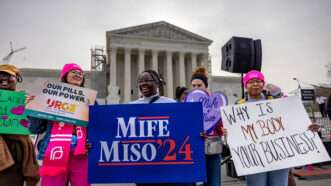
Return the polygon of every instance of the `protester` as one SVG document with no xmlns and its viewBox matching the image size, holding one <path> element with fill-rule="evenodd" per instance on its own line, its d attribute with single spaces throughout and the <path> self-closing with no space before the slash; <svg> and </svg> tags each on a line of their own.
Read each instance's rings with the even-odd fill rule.
<svg viewBox="0 0 331 186">
<path fill-rule="evenodd" d="M 288 97 L 285 95 L 284 94 L 279 86 L 269 83 L 266 83 L 263 89 L 263 93 L 268 96 L 272 96 L 273 98 L 277 98 Z"/>
<path fill-rule="evenodd" d="M 326 108 L 326 110 L 329 120 L 331 120 L 331 94 L 330 94 L 327 99 Z M 331 136 L 331 132 L 330 135 Z M 331 139 L 331 137 L 329 138 Z"/>
<path fill-rule="evenodd" d="M 316 96 L 316 101 L 319 106 L 319 109 L 322 117 L 327 117 L 326 106 L 326 100 L 327 98 L 323 96 L 318 96 L 317 98 Z"/>
<path fill-rule="evenodd" d="M 158 92 L 159 87 L 164 85 L 164 81 L 162 80 L 157 72 L 152 70 L 145 70 L 139 75 L 138 76 L 138 88 L 142 95 L 143 96 L 134 101 L 130 102 L 131 104 L 150 103 L 171 103 L 176 101 L 171 98 L 165 97 L 164 96 L 160 96 Z"/>
<path fill-rule="evenodd" d="M 263 92 L 265 81 L 264 75 L 260 72 L 255 70 L 252 70 L 245 75 L 243 79 L 243 83 L 246 89 L 246 94 L 245 98 L 242 99 L 237 103 L 242 104 L 246 102 L 254 102 L 269 99 L 274 99 L 272 98 L 274 97 L 265 95 Z M 289 170 L 288 168 L 279 170 L 265 172 L 261 173 L 253 174 L 246 176 L 246 180 L 247 186 L 275 186 L 273 185 L 282 186 L 288 186 L 288 182 Z M 319 126 L 316 124 L 311 124 L 308 128 L 313 131 L 317 131 Z"/>
<path fill-rule="evenodd" d="M 170 98 L 162 96 L 159 95 L 158 90 L 159 87 L 164 85 L 166 83 L 160 78 L 159 74 L 155 71 L 151 70 L 145 70 L 139 75 L 138 76 L 138 88 L 142 95 L 142 97 L 134 101 L 130 102 L 130 104 L 142 104 L 163 103 L 175 103 L 176 101 Z M 195 184 L 191 183 L 140 183 L 135 185 L 140 186 L 192 186 Z"/>
<path fill-rule="evenodd" d="M 39 181 L 39 173 L 38 171 L 39 167 L 36 158 L 34 150 L 33 144 L 29 135 L 14 135 L 0 134 L 0 185 L 7 186 L 23 186 L 24 184 L 28 186 L 35 186 Z M 0 66 L 0 89 L 5 90 L 12 91 L 16 91 L 16 84 L 22 82 L 21 72 L 14 65 L 5 64 Z"/>
<path fill-rule="evenodd" d="M 205 155 L 206 160 L 207 182 L 203 184 L 206 186 L 220 186 L 221 184 L 221 154 L 217 154 L 209 155 Z M 207 70 L 202 67 L 198 67 L 193 73 L 191 79 L 191 85 L 193 89 L 198 89 L 203 90 L 210 94 L 209 90 L 208 89 L 208 79 Z M 211 138 L 216 136 L 221 137 L 224 133 L 225 132 L 223 128 L 222 122 L 220 122 L 211 133 L 205 134 L 203 136 L 207 141 L 209 137 Z"/>
<path fill-rule="evenodd" d="M 175 96 L 176 96 L 175 98 L 177 102 L 182 102 L 187 94 L 187 92 L 188 88 L 179 86 L 177 88 L 176 86 Z"/>
<path fill-rule="evenodd" d="M 68 181 L 70 181 L 71 186 L 88 186 L 87 173 L 88 172 L 87 167 L 88 162 L 86 150 L 87 128 L 85 127 L 77 126 L 66 123 L 41 119 L 30 117 L 30 121 L 29 130 L 33 133 L 39 134 L 37 141 L 37 146 L 39 153 L 37 158 L 44 161 L 40 169 L 41 181 L 41 186 L 66 186 Z M 71 85 L 83 87 L 85 79 L 84 77 L 84 73 L 81 67 L 73 63 L 65 64 L 60 73 L 60 81 Z M 56 158 L 52 158 L 53 151 L 63 155 Z M 68 137 L 70 138 L 63 138 L 63 136 Z"/>
</svg>

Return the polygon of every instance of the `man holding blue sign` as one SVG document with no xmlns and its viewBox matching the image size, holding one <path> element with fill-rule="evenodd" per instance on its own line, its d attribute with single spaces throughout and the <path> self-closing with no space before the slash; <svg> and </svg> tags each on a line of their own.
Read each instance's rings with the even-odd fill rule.
<svg viewBox="0 0 331 186">
<path fill-rule="evenodd" d="M 131 103 L 136 105 L 125 105 L 99 106 L 91 108 L 91 127 L 89 131 L 89 139 L 93 147 L 89 153 L 89 181 L 92 183 L 119 183 L 136 182 L 138 186 L 151 185 L 192 185 L 184 182 L 191 182 L 204 181 L 205 177 L 203 151 L 203 142 L 198 135 L 202 130 L 202 112 L 200 103 L 184 104 L 147 104 L 150 103 L 174 103 L 175 101 L 166 97 L 158 96 L 157 91 L 157 87 L 163 83 L 155 71 L 147 70 L 140 75 L 138 79 L 138 85 L 143 97 Z M 191 124 L 189 128 L 182 125 L 187 123 Z M 112 125 L 111 127 L 104 127 L 106 123 Z"/>
</svg>

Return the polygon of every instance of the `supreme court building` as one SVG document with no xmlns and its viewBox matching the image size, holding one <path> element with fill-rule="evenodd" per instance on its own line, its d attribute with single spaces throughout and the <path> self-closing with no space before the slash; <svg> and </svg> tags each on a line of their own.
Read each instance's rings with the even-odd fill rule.
<svg viewBox="0 0 331 186">
<path fill-rule="evenodd" d="M 137 77 L 139 73 L 146 69 L 153 69 L 159 72 L 166 83 L 164 87 L 160 89 L 160 94 L 173 98 L 176 86 L 185 86 L 190 88 L 190 78 L 193 70 L 198 66 L 205 66 L 209 71 L 209 87 L 211 91 L 223 91 L 228 97 L 231 104 L 240 96 L 240 77 L 216 76 L 211 76 L 211 64 L 209 57 L 208 48 L 212 41 L 208 39 L 163 21 L 154 23 L 114 30 L 106 32 L 106 60 L 100 69 L 93 68 L 95 59 L 91 56 L 91 69 L 85 72 L 86 83 L 85 87 L 94 89 L 98 91 L 98 104 L 126 103 L 139 97 L 139 91 L 137 85 Z M 39 84 L 45 81 L 58 81 L 60 69 L 32 69 L 26 68 L 22 70 L 24 82 L 18 86 L 19 89 L 31 93 L 34 89 L 38 88 Z"/>
<path fill-rule="evenodd" d="M 152 69 L 160 73 L 161 77 L 165 80 L 166 84 L 160 91 L 161 95 L 174 98 L 174 91 L 177 86 L 190 86 L 190 78 L 193 70 L 198 66 L 204 66 L 210 70 L 210 64 L 208 47 L 213 42 L 206 38 L 166 22 L 161 21 L 153 23 L 113 30 L 106 32 L 106 48 L 109 65 L 109 81 L 107 103 L 126 103 L 139 97 L 139 91 L 137 85 L 137 78 L 138 74 L 146 69 Z"/>
</svg>

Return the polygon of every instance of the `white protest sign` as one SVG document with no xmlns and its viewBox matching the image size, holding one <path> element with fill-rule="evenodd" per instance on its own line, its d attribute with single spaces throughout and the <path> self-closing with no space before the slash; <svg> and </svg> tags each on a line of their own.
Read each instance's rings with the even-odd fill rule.
<svg viewBox="0 0 331 186">
<path fill-rule="evenodd" d="M 313 133 L 307 129 L 311 122 L 299 98 L 293 96 L 285 98 L 248 103 L 223 107 L 221 111 L 224 127 L 228 129 L 228 142 L 237 173 L 239 176 L 299 166 L 331 160 L 322 142 L 317 133 Z"/>
<path fill-rule="evenodd" d="M 64 83 L 56 82 L 46 82 L 39 85 L 41 86 L 34 91 L 38 93 L 33 100 L 26 105 L 27 113 L 30 116 L 45 119 L 57 121 L 64 122 L 76 125 L 87 126 L 89 119 L 89 105 L 93 105 L 95 101 L 97 93 L 95 90 L 79 87 Z"/>
</svg>

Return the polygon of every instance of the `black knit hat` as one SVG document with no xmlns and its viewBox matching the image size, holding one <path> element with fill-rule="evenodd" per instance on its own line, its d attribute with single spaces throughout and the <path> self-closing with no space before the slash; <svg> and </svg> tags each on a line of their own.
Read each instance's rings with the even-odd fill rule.
<svg viewBox="0 0 331 186">
<path fill-rule="evenodd" d="M 207 88 L 208 86 L 208 77 L 205 76 L 200 74 L 194 74 L 196 75 L 192 75 L 191 82 L 195 79 L 199 79 L 199 80 L 203 81 L 203 82 Z"/>
</svg>

